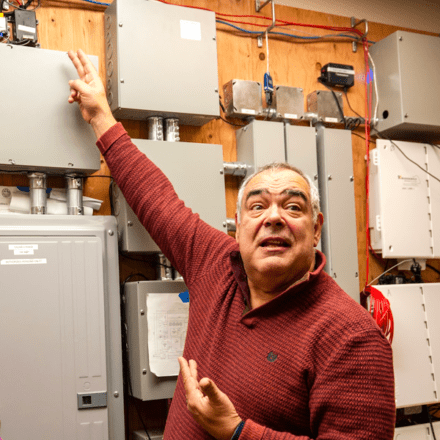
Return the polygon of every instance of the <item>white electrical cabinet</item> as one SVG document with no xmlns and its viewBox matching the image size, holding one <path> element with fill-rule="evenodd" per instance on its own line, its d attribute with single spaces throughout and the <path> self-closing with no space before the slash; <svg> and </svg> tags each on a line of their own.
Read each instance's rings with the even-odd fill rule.
<svg viewBox="0 0 440 440">
<path fill-rule="evenodd" d="M 440 376 L 440 283 L 428 283 L 424 284 L 380 285 L 375 286 L 389 300 L 394 319 L 393 359 L 394 365 L 396 406 L 400 408 L 434 403 L 439 402 L 438 383 Z"/>
<path fill-rule="evenodd" d="M 37 440 L 124 440 L 124 419 L 118 262 L 116 222 L 114 217 L 13 215 L 0 216 L 0 352 L 2 357 L 0 372 L 0 437 L 10 440 L 32 439 Z"/>
<path fill-rule="evenodd" d="M 396 428 L 394 435 L 394 440 L 434 440 L 434 436 L 432 432 L 430 424 L 423 424 L 419 425 Z M 433 422 L 433 427 L 436 438 L 440 438 L 440 422 Z"/>
<path fill-rule="evenodd" d="M 383 140 L 377 140 L 377 147 L 370 152 L 370 230 L 371 244 L 374 250 L 381 253 L 384 258 L 412 258 L 431 259 L 440 257 L 440 182 L 412 163 L 410 159 L 434 176 L 440 176 L 440 148 L 430 144 L 424 144 Z"/>
</svg>

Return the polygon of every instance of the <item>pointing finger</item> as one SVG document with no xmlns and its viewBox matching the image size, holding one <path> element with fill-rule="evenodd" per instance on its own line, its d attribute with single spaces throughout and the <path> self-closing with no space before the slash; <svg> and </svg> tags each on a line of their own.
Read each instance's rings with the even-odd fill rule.
<svg viewBox="0 0 440 440">
<path fill-rule="evenodd" d="M 94 66 L 84 52 L 80 49 L 79 49 L 77 53 L 79 59 L 82 65 L 85 74 L 91 74 L 93 78 L 94 77 L 98 76 L 98 74 Z"/>
</svg>

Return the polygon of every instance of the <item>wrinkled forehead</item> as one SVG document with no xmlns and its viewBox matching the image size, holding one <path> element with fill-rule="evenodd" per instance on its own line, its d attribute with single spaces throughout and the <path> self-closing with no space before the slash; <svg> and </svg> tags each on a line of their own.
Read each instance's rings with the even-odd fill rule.
<svg viewBox="0 0 440 440">
<path fill-rule="evenodd" d="M 244 193 L 243 202 L 247 200 L 248 196 L 254 194 L 258 191 L 267 192 L 274 195 L 282 194 L 289 190 L 292 190 L 303 194 L 306 201 L 310 204 L 310 188 L 306 179 L 294 171 L 286 169 L 280 170 L 267 170 L 258 174 L 247 183 Z"/>
</svg>

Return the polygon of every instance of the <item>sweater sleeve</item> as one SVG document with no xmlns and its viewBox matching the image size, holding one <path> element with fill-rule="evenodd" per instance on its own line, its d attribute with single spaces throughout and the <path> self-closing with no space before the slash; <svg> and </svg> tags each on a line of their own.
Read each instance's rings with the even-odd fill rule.
<svg viewBox="0 0 440 440">
<path fill-rule="evenodd" d="M 179 199 L 172 185 L 164 173 L 135 146 L 121 124 L 119 123 L 112 127 L 98 140 L 97 145 L 106 160 L 115 181 L 118 185 L 132 209 L 162 251 L 188 283 L 193 279 L 201 275 L 219 256 L 235 246 L 235 241 L 225 233 L 210 226 L 204 222 Z"/>
<path fill-rule="evenodd" d="M 317 376 L 310 390 L 309 405 L 312 437 L 279 432 L 260 425 L 251 420 L 247 420 L 240 436 L 240 440 L 312 440 L 389 440 L 393 440 L 395 420 L 394 378 L 391 347 L 388 342 L 379 332 L 370 331 L 349 338 L 341 343 L 338 349 L 330 356 L 322 373 Z"/>
</svg>

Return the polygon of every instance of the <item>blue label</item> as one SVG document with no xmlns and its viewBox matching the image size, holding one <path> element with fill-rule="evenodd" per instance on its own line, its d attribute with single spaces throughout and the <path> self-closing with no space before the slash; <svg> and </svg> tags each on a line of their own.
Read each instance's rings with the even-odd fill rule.
<svg viewBox="0 0 440 440">
<path fill-rule="evenodd" d="M 179 296 L 183 303 L 188 303 L 189 301 L 189 291 L 187 291 L 189 290 L 185 291 L 179 294 Z"/>
</svg>

